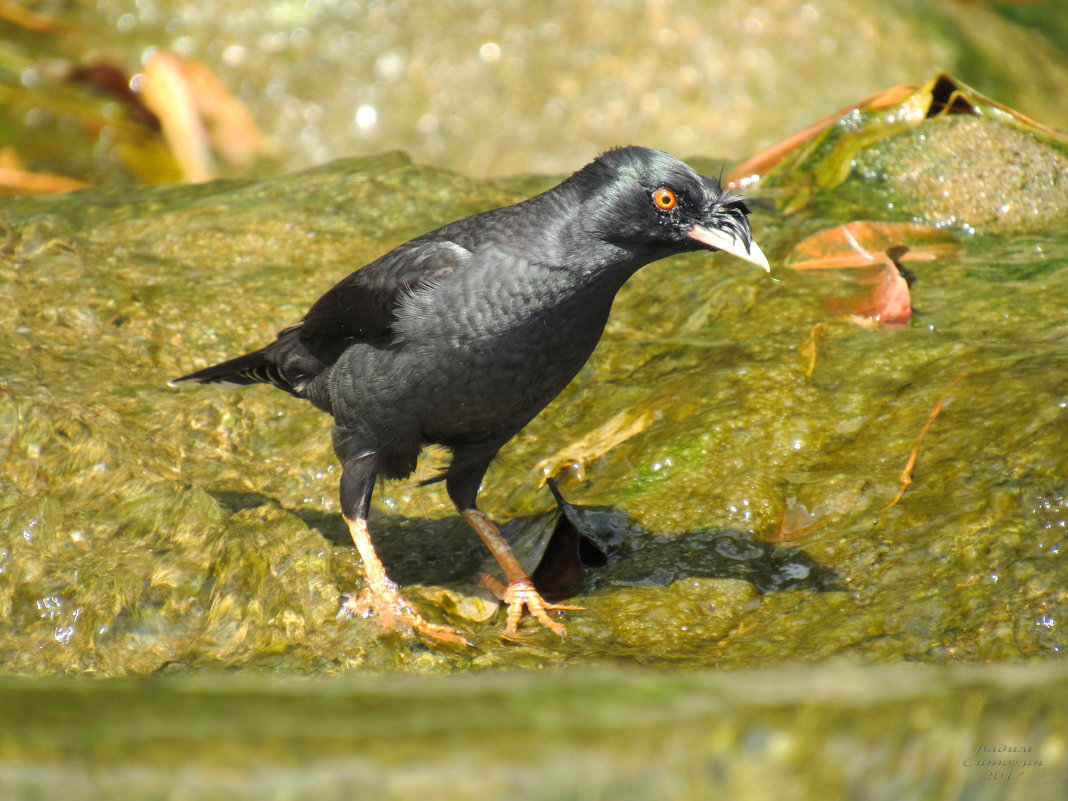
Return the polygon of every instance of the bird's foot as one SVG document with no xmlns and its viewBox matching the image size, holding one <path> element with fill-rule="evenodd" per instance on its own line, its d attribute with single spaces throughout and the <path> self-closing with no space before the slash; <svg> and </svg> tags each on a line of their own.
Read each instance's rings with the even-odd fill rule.
<svg viewBox="0 0 1068 801">
<path fill-rule="evenodd" d="M 521 579 L 513 581 L 506 585 L 488 574 L 479 574 L 479 585 L 492 592 L 499 600 L 507 605 L 507 632 L 516 633 L 524 608 L 544 626 L 562 638 L 566 636 L 565 626 L 550 617 L 549 612 L 559 610 L 579 611 L 584 607 L 547 603 L 538 592 L 530 579 Z"/>
<path fill-rule="evenodd" d="M 363 617 L 374 616 L 384 630 L 397 632 L 409 637 L 414 636 L 427 644 L 444 643 L 462 646 L 471 645 L 462 632 L 448 625 L 431 623 L 414 611 L 409 603 L 400 593 L 395 584 L 390 581 L 386 587 L 367 587 L 357 595 L 345 593 L 339 614 Z"/>
</svg>

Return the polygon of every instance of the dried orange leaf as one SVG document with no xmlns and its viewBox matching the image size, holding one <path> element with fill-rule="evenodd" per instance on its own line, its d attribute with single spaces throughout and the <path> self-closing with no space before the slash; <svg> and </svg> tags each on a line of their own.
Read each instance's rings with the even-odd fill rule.
<svg viewBox="0 0 1068 801">
<path fill-rule="evenodd" d="M 36 173 L 18 169 L 0 168 L 0 193 L 15 194 L 65 193 L 85 188 L 88 184 L 63 176 L 44 173 Z"/>
<path fill-rule="evenodd" d="M 961 248 L 951 234 L 936 227 L 912 223 L 856 221 L 824 230 L 806 238 L 796 245 L 785 261 L 786 266 L 799 270 L 865 267 L 884 263 L 887 248 L 903 245 L 909 249 L 899 258 L 904 261 L 917 260 L 931 260 L 956 254 Z"/>
<path fill-rule="evenodd" d="M 941 414 L 948 396 L 948 391 L 936 401 L 918 435 L 910 451 L 905 467 L 899 477 L 899 489 L 895 496 L 884 509 L 888 509 L 899 503 L 913 481 L 912 476 L 922 443 L 929 432 L 936 418 Z M 965 374 L 960 374 L 951 381 L 951 385 L 958 383 L 963 379 Z"/>
<path fill-rule="evenodd" d="M 171 53 L 158 52 L 146 63 L 142 88 L 145 105 L 160 119 L 169 148 L 182 169 L 184 179 L 189 182 L 204 182 L 214 177 L 214 166 L 208 143 L 208 135 L 201 116 L 194 90 L 186 76 L 181 61 Z"/>
<path fill-rule="evenodd" d="M 724 181 L 727 188 L 745 187 L 755 183 L 787 154 L 799 148 L 811 140 L 824 130 L 837 122 L 850 112 L 859 108 L 873 110 L 893 105 L 902 101 L 918 88 L 914 85 L 899 85 L 879 92 L 847 106 L 798 132 L 787 137 L 761 151 L 733 169 Z"/>
<path fill-rule="evenodd" d="M 244 166 L 252 162 L 255 157 L 268 149 L 267 144 L 246 107 L 234 97 L 213 72 L 202 64 L 192 61 L 182 61 L 183 73 L 191 88 L 203 119 L 208 125 L 208 132 L 215 150 L 231 163 Z"/>
<path fill-rule="evenodd" d="M 903 246 L 894 246 L 882 254 L 883 268 L 864 282 L 875 284 L 873 291 L 865 298 L 845 304 L 845 310 L 885 325 L 897 325 L 906 324 L 911 316 L 911 302 L 908 282 L 900 270 L 899 262 L 908 249 Z"/>
<path fill-rule="evenodd" d="M 67 32 L 67 27 L 54 18 L 36 12 L 12 0 L 0 0 L 0 19 L 34 32 L 45 34 L 60 34 Z"/>
<path fill-rule="evenodd" d="M 257 155 L 269 149 L 247 109 L 234 97 L 208 68 L 196 62 L 181 59 L 169 53 L 161 52 L 153 56 L 146 65 L 142 87 L 145 105 L 157 115 L 161 122 L 168 145 L 182 169 L 186 180 L 192 182 L 209 180 L 216 174 L 211 146 L 228 161 L 241 166 L 247 165 Z"/>
<path fill-rule="evenodd" d="M 880 275 L 876 287 L 871 296 L 871 305 L 866 315 L 887 324 L 905 324 L 911 319 L 911 304 L 909 286 L 897 265 L 891 258 L 887 257 L 886 265 Z"/>
<path fill-rule="evenodd" d="M 816 367 L 819 353 L 819 344 L 826 333 L 827 325 L 826 321 L 814 325 L 808 336 L 801 345 L 799 349 L 799 353 L 803 361 L 803 371 L 806 378 L 811 378 Z"/>
</svg>

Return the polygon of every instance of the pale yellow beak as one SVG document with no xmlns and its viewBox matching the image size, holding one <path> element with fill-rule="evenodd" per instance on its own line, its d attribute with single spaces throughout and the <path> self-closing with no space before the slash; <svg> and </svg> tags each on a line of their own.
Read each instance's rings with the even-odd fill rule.
<svg viewBox="0 0 1068 801">
<path fill-rule="evenodd" d="M 728 253 L 762 268 L 766 271 L 771 272 L 769 262 L 757 244 L 752 240 L 747 251 L 744 242 L 729 232 L 720 229 L 707 227 L 695 224 L 688 234 L 691 238 L 724 252 Z"/>
</svg>

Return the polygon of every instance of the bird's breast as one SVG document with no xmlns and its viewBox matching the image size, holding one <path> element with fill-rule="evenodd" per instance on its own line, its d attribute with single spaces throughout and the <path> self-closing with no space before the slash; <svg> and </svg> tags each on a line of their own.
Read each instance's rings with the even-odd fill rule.
<svg viewBox="0 0 1068 801">
<path fill-rule="evenodd" d="M 455 348 L 476 351 L 522 350 L 549 347 L 563 347 L 576 338 L 582 341 L 599 338 L 611 307 L 615 287 L 582 284 L 566 270 L 538 267 L 527 263 L 512 265 L 506 263 L 498 268 L 457 271 L 445 281 L 421 286 L 406 295 L 399 304 L 393 329 L 400 344 L 447 344 Z"/>
<path fill-rule="evenodd" d="M 434 398 L 422 420 L 423 438 L 433 442 L 472 441 L 511 436 L 546 406 L 573 378 L 589 358 L 602 333 L 612 304 L 612 295 L 569 293 L 547 282 L 541 286 L 506 282 L 470 288 L 455 305 L 429 304 L 420 308 L 417 297 L 405 312 L 412 314 L 410 327 L 404 329 L 402 346 L 419 355 L 412 363 L 420 365 L 420 374 L 411 378 L 420 396 Z"/>
</svg>

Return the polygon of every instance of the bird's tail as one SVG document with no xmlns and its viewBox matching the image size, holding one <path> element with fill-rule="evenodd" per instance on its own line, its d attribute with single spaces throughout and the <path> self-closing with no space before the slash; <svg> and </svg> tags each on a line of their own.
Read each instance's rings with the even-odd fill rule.
<svg viewBox="0 0 1068 801">
<path fill-rule="evenodd" d="M 277 367 L 265 352 L 267 349 L 261 349 L 174 379 L 168 383 L 172 385 L 186 381 L 197 381 L 201 383 L 212 383 L 223 382 L 237 384 L 266 383 L 276 384 L 282 377 L 278 372 Z"/>
<path fill-rule="evenodd" d="M 303 397 L 302 390 L 305 383 L 322 369 L 324 365 L 304 348 L 297 333 L 299 326 L 281 331 L 276 341 L 265 347 L 255 351 L 171 380 L 168 385 L 173 386 L 185 381 L 196 381 L 200 383 L 216 383 L 221 382 L 244 385 L 256 383 L 266 383 L 299 397 Z"/>
</svg>

